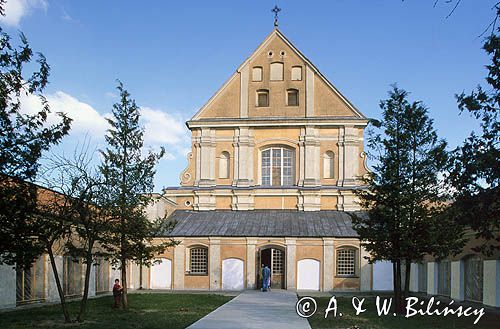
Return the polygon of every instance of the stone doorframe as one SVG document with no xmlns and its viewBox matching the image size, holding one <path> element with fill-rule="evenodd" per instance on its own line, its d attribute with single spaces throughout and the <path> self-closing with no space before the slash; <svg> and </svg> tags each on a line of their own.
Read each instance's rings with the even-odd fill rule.
<svg viewBox="0 0 500 329">
<path fill-rule="evenodd" d="M 260 285 L 261 261 L 261 251 L 269 249 L 275 249 L 280 250 L 283 254 L 283 272 L 282 276 L 281 289 L 287 289 L 287 250 L 286 246 L 281 245 L 277 244 L 269 243 L 270 244 L 265 244 L 257 247 L 256 245 L 255 250 L 255 289 L 259 289 Z"/>
</svg>

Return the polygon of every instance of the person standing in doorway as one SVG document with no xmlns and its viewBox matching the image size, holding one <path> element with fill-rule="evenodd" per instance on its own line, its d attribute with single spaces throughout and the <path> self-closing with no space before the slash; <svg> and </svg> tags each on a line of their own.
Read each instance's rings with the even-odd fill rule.
<svg viewBox="0 0 500 329">
<path fill-rule="evenodd" d="M 263 264 L 262 265 L 262 270 L 263 286 L 262 291 L 268 291 L 270 279 L 270 270 L 268 266 Z"/>
<path fill-rule="evenodd" d="M 120 286 L 119 279 L 115 279 L 115 283 L 113 287 L 114 304 L 113 308 L 121 308 L 121 298 L 123 289 L 124 288 Z"/>
</svg>

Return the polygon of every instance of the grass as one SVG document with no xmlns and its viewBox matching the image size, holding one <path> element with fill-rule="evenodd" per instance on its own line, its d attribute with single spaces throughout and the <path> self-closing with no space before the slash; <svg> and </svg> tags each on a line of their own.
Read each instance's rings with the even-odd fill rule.
<svg viewBox="0 0 500 329">
<path fill-rule="evenodd" d="M 59 305 L 53 305 L 22 309 L 10 312 L 0 313 L 0 328 L 5 329 L 32 328 L 65 328 L 69 327 L 86 328 L 118 328 L 122 329 L 131 328 L 157 328 L 166 329 L 185 328 L 223 304 L 229 301 L 232 297 L 208 294 L 177 294 L 169 293 L 165 294 L 157 293 L 129 294 L 129 310 L 118 310 L 112 309 L 113 301 L 113 296 L 106 296 L 89 300 L 86 321 L 82 324 L 64 324 L 61 310 Z M 79 302 L 69 302 L 69 308 L 72 319 L 76 318 Z"/>
<path fill-rule="evenodd" d="M 373 329 L 390 329 L 395 328 L 412 329 L 423 328 L 427 329 L 480 328 L 500 328 L 500 314 L 485 310 L 485 314 L 476 325 L 472 325 L 477 316 L 462 317 L 458 318 L 456 315 L 440 316 L 424 316 L 416 315 L 406 319 L 404 315 L 394 317 L 392 312 L 385 316 L 378 317 L 375 304 L 375 298 L 368 296 L 362 306 L 368 310 L 357 317 L 351 302 L 351 297 L 337 297 L 337 317 L 333 318 L 333 312 L 330 312 L 326 320 L 324 317 L 330 298 L 328 297 L 315 297 L 318 306 L 317 311 L 313 316 L 308 319 L 310 324 L 313 329 L 334 328 L 341 328 L 346 329 L 350 328 Z M 338 316 L 340 312 L 344 315 L 341 317 Z M 452 305 L 454 310 L 458 305 Z M 480 306 L 474 306 L 474 308 L 480 308 Z M 449 305 L 446 302 L 444 306 Z"/>
</svg>

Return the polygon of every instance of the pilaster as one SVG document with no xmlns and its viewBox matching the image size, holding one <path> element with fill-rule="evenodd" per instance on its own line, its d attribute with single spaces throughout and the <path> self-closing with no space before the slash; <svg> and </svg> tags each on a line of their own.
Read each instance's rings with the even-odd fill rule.
<svg viewBox="0 0 500 329">
<path fill-rule="evenodd" d="M 310 66 L 306 65 L 306 117 L 310 117 L 314 116 L 314 97 L 315 99 L 314 90 L 314 72 Z"/>
<path fill-rule="evenodd" d="M 210 290 L 221 290 L 221 267 L 220 244 L 220 239 L 210 239 L 209 256 L 209 270 Z"/>
<path fill-rule="evenodd" d="M 287 238 L 285 239 L 286 247 L 286 271 L 287 275 L 286 282 L 286 286 L 288 290 L 296 290 L 296 239 L 291 239 Z"/>
<path fill-rule="evenodd" d="M 372 277 L 373 265 L 369 263 L 368 259 L 365 257 L 369 257 L 369 254 L 364 247 L 360 247 L 360 291 L 371 291 L 372 289 Z"/>
<path fill-rule="evenodd" d="M 203 127 L 201 130 L 201 136 L 199 137 L 197 145 L 200 149 L 200 155 L 197 159 L 197 166 L 200 170 L 199 179 L 197 185 L 201 187 L 211 187 L 215 186 L 215 148 L 216 144 L 215 139 L 215 130 L 211 129 L 207 127 Z"/>
<path fill-rule="evenodd" d="M 256 271 L 255 273 L 256 266 L 255 262 L 256 252 L 256 246 L 257 240 L 255 239 L 247 239 L 247 246 L 246 275 L 246 289 L 255 289 L 256 287 Z"/>
<path fill-rule="evenodd" d="M 323 274 L 323 291 L 332 291 L 334 286 L 334 246 L 333 238 L 323 238 L 323 260 L 324 265 Z"/>
<path fill-rule="evenodd" d="M 303 161 L 304 167 L 304 176 L 302 182 L 302 186 L 313 187 L 320 186 L 320 142 L 318 136 L 318 131 L 316 127 L 310 126 L 306 126 L 304 130 L 303 129 L 304 134 L 300 136 L 299 140 L 304 150 L 300 152 L 303 153 Z"/>
<path fill-rule="evenodd" d="M 180 244 L 174 247 L 174 260 L 173 264 L 174 270 L 173 282 L 173 286 L 175 290 L 184 290 L 184 279 L 186 267 L 185 261 L 185 257 L 186 249 L 184 245 Z"/>
</svg>

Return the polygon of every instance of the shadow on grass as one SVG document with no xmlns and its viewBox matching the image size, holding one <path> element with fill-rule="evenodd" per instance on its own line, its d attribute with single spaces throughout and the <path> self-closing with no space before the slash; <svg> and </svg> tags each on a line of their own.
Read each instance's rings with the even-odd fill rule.
<svg viewBox="0 0 500 329">
<path fill-rule="evenodd" d="M 89 300 L 86 321 L 81 323 L 64 324 L 61 310 L 59 305 L 53 305 L 40 307 L 28 308 L 0 314 L 0 329 L 31 328 L 64 328 L 68 327 L 120 329 L 133 328 L 155 328 L 168 329 L 184 328 L 198 320 L 218 307 L 229 301 L 232 297 L 218 295 L 200 294 L 175 294 L 171 293 L 165 294 L 154 293 L 150 294 L 145 293 L 141 294 L 129 294 L 129 302 L 130 306 L 128 310 L 118 310 L 112 309 L 113 299 L 110 295 Z M 70 302 L 69 307 L 72 319 L 76 318 L 79 306 L 79 302 Z"/>
</svg>

